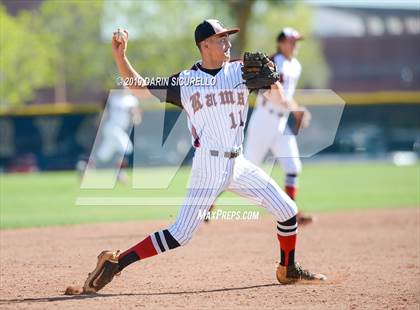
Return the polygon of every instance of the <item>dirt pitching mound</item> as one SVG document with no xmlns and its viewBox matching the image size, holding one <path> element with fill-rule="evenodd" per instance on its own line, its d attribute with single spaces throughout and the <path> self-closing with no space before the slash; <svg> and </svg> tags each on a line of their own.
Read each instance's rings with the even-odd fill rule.
<svg viewBox="0 0 420 310">
<path fill-rule="evenodd" d="M 313 225 L 300 228 L 297 254 L 298 260 L 304 267 L 325 273 L 329 280 L 323 285 L 278 285 L 275 276 L 275 262 L 279 254 L 274 220 L 269 215 L 254 221 L 214 221 L 209 224 L 203 224 L 188 246 L 137 263 L 129 267 L 98 295 L 65 296 L 64 291 L 68 285 L 81 285 L 95 264 L 96 254 L 105 249 L 125 249 L 142 239 L 145 235 L 168 225 L 169 221 L 151 221 L 132 223 L 82 225 L 67 227 L 28 229 L 1 231 L 1 277 L 0 308 L 61 309 L 129 309 L 133 308 L 148 309 L 220 309 L 361 309 L 366 308 L 419 309 L 420 297 L 420 208 L 406 208 L 317 214 L 317 221 Z"/>
</svg>

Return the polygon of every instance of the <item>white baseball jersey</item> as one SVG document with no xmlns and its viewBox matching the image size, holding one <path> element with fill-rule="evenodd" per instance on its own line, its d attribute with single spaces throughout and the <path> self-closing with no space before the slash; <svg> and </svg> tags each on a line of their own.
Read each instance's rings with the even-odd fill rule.
<svg viewBox="0 0 420 310">
<path fill-rule="evenodd" d="M 200 63 L 196 63 L 190 70 L 186 70 L 172 76 L 170 80 L 177 79 L 184 80 L 188 78 L 215 78 L 215 84 L 211 86 L 204 86 L 190 85 L 160 87 L 148 86 L 150 92 L 162 101 L 171 102 L 184 109 L 188 116 L 188 123 L 194 142 L 195 150 L 188 192 L 174 224 L 167 229 L 182 246 L 188 242 L 204 218 L 199 216 L 207 211 L 220 193 L 226 190 L 233 192 L 263 206 L 275 217 L 278 222 L 283 222 L 296 215 L 297 211 L 295 204 L 265 172 L 247 160 L 242 155 L 230 157 L 231 151 L 241 147 L 248 108 L 247 100 L 249 92 L 242 80 L 241 62 L 237 61 L 224 64 L 220 69 L 210 70 L 202 68 Z M 161 92 L 162 88 L 167 91 L 166 96 Z M 158 252 L 163 250 L 155 247 Z"/>
<path fill-rule="evenodd" d="M 130 109 L 138 107 L 139 103 L 137 98 L 127 91 L 123 90 L 119 90 L 117 91 L 111 92 L 109 99 L 108 97 L 107 107 L 108 117 L 107 122 L 114 126 L 118 127 L 124 130 L 127 130 L 131 123 L 131 117 Z"/>
<path fill-rule="evenodd" d="M 297 59 L 293 57 L 290 61 L 281 54 L 277 54 L 272 58 L 275 64 L 277 69 L 277 71 L 280 75 L 280 80 L 283 87 L 285 96 L 287 100 L 291 100 L 294 94 L 301 74 L 301 69 L 302 71 L 301 65 Z"/>
<path fill-rule="evenodd" d="M 199 139 L 201 146 L 205 148 L 235 149 L 241 146 L 243 141 L 245 123 L 248 105 L 246 104 L 249 92 L 242 82 L 241 71 L 241 63 L 237 61 L 227 63 L 215 76 L 215 85 L 206 87 L 187 86 L 181 88 L 181 100 L 184 108 L 188 115 L 189 127 L 191 131 L 194 129 Z M 191 70 L 182 71 L 179 76 L 182 79 L 205 79 L 209 74 L 201 70 L 196 64 Z"/>
<path fill-rule="evenodd" d="M 298 174 L 302 167 L 296 137 L 288 132 L 287 123 L 287 119 L 289 115 L 289 111 L 275 103 L 267 101 L 261 95 L 257 99 L 256 107 L 251 117 L 248 127 L 247 139 L 244 151 L 245 157 L 256 165 L 260 165 L 263 161 L 269 149 L 280 163 L 283 169 L 286 174 Z M 281 54 L 276 54 L 273 58 L 277 71 L 280 75 L 280 81 L 283 87 L 285 96 L 287 100 L 291 100 L 295 92 L 302 69 L 299 61 L 295 58 L 289 60 Z"/>
<path fill-rule="evenodd" d="M 193 85 L 195 84 L 175 86 L 170 85 L 167 89 L 166 98 L 162 98 L 164 94 L 155 91 L 156 87 L 149 87 L 152 93 L 163 101 L 167 101 L 175 104 L 184 109 L 188 116 L 188 125 L 195 144 L 199 143 L 201 147 L 211 149 L 220 149 L 231 150 L 236 149 L 242 145 L 244 137 L 244 130 L 248 108 L 247 100 L 249 92 L 243 82 L 241 72 L 241 61 L 227 62 L 221 69 L 202 71 L 200 62 L 196 63 L 191 69 L 182 71 L 170 78 L 170 84 L 177 80 L 185 84 L 186 81 L 201 81 L 210 82 L 206 85 Z M 157 88 L 162 91 L 162 86 Z"/>
<path fill-rule="evenodd" d="M 116 90 L 111 92 L 106 105 L 107 118 L 102 128 L 102 140 L 96 154 L 98 160 L 102 162 L 109 162 L 115 154 L 131 154 L 133 151 L 133 146 L 129 136 L 128 130 L 132 122 L 130 109 L 137 107 L 139 103 L 138 99 L 126 90 Z"/>
</svg>

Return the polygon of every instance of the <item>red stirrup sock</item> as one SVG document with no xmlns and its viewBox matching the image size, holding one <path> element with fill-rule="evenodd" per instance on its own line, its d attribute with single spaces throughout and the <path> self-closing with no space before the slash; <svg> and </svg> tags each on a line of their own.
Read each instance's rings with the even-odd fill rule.
<svg viewBox="0 0 420 310">
<path fill-rule="evenodd" d="M 167 229 L 156 232 L 150 235 L 143 240 L 139 243 L 119 255 L 118 263 L 120 271 L 129 265 L 135 262 L 164 252 L 167 250 L 173 249 L 180 246 L 180 245 Z"/>
<path fill-rule="evenodd" d="M 280 247 L 280 265 L 285 266 L 293 265 L 295 262 L 295 250 L 297 235 L 297 228 L 296 215 L 287 221 L 283 222 L 277 222 L 277 236 L 279 241 Z"/>
<path fill-rule="evenodd" d="M 298 176 L 297 174 L 287 174 L 285 178 L 285 191 L 289 197 L 293 200 L 295 200 L 297 194 Z"/>
<path fill-rule="evenodd" d="M 297 192 L 297 188 L 292 186 L 286 186 L 285 189 L 286 194 L 293 200 L 295 200 Z"/>
</svg>

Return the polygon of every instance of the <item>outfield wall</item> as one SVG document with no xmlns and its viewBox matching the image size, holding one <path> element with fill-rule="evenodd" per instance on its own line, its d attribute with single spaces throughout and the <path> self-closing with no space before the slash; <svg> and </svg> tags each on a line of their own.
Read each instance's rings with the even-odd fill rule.
<svg viewBox="0 0 420 310">
<path fill-rule="evenodd" d="M 1 171 L 20 170 L 27 166 L 35 166 L 42 170 L 74 169 L 77 161 L 84 155 L 89 155 L 95 138 L 101 115 L 101 109 L 99 105 L 91 104 L 83 105 L 58 104 L 54 105 L 27 106 L 16 109 L 0 110 L 0 167 Z M 392 151 L 420 151 L 420 93 L 404 93 L 395 97 L 390 93 L 376 93 L 369 96 L 357 94 L 348 94 L 343 96 L 347 103 L 344 109 L 341 121 L 333 145 L 325 149 L 321 154 L 352 154 L 365 153 L 373 157 L 381 156 Z M 170 108 L 166 110 L 164 135 L 168 133 L 181 111 L 176 108 Z M 328 108 L 328 104 L 315 100 L 308 108 L 315 113 L 319 113 Z M 147 150 L 144 156 L 150 156 L 149 164 L 158 165 L 167 165 L 171 163 L 170 159 L 153 161 L 153 150 L 148 155 Z M 142 143 L 155 139 L 161 139 L 161 132 L 151 132 L 144 138 Z M 144 110 L 144 118 L 154 118 L 159 111 L 154 108 Z M 189 161 L 192 155 L 190 151 L 185 162 Z"/>
</svg>

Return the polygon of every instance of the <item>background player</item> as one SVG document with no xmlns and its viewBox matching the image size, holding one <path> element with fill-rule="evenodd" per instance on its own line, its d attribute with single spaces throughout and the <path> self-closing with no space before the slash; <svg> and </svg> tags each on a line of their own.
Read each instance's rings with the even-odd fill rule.
<svg viewBox="0 0 420 310">
<path fill-rule="evenodd" d="M 285 106 L 268 100 L 263 96 L 258 96 L 255 109 L 252 114 L 248 127 L 248 131 L 244 151 L 245 157 L 256 165 L 261 165 L 269 149 L 279 162 L 285 175 L 285 192 L 294 200 L 296 199 L 298 180 L 302 167 L 296 138 L 287 122 L 290 115 L 290 110 L 286 109 Z M 281 82 L 284 90 L 284 96 L 288 102 L 288 106 L 294 110 L 299 108 L 293 97 L 301 72 L 301 66 L 298 60 L 294 57 L 296 52 L 297 42 L 303 38 L 297 31 L 291 28 L 284 28 L 279 34 L 277 38 L 277 54 L 273 55 L 273 60 L 280 75 Z M 312 217 L 299 212 L 297 216 L 299 224 L 306 224 L 312 222 Z M 310 119 L 310 115 L 308 111 L 304 111 L 303 126 L 307 126 Z"/>
<path fill-rule="evenodd" d="M 115 61 L 123 78 L 132 78 L 140 83 L 129 86 L 137 91 L 141 97 L 152 94 L 161 100 L 172 103 L 184 109 L 188 117 L 188 123 L 195 149 L 189 186 L 184 202 L 175 221 L 170 227 L 153 233 L 123 253 L 104 251 L 99 255 L 96 268 L 89 275 L 84 286 L 84 292 L 88 293 L 97 292 L 113 279 L 115 275 L 132 263 L 187 244 L 203 220 L 202 214 L 207 211 L 221 191 L 228 190 L 259 203 L 273 215 L 277 222 L 277 237 L 279 241 L 281 259 L 276 271 L 277 279 L 282 283 L 290 283 L 301 280 L 317 281 L 327 279 L 322 275 L 313 273 L 303 269 L 295 262 L 295 249 L 297 230 L 296 215 L 297 209 L 295 204 L 265 172 L 245 159 L 241 153 L 245 122 L 248 108 L 247 99 L 249 92 L 242 79 L 242 62 L 229 62 L 231 45 L 228 35 L 238 32 L 240 29 L 226 29 L 218 20 L 206 20 L 197 26 L 195 33 L 195 40 L 200 52 L 202 59 L 189 70 L 184 70 L 170 78 L 171 82 L 162 93 L 161 89 L 146 88 L 141 77 L 132 67 L 125 54 L 128 37 L 128 32 L 114 34 L 112 44 Z M 215 77 L 216 84 L 209 86 L 197 86 L 183 82 L 182 86 L 175 81 L 191 78 L 204 80 L 209 77 Z M 270 100 L 282 100 L 281 86 L 277 80 L 266 93 Z"/>
<path fill-rule="evenodd" d="M 141 118 L 142 112 L 139 106 L 139 100 L 131 93 L 129 89 L 122 85 L 120 89 L 111 92 L 107 100 L 104 111 L 102 128 L 101 132 L 102 134 L 101 141 L 94 157 L 94 164 L 96 168 L 117 168 L 119 172 L 117 177 L 119 181 L 125 184 L 127 183 L 127 177 L 122 168 L 126 164 L 123 156 L 132 154 L 133 150 L 133 145 L 130 139 L 130 135 L 129 131 L 132 125 L 137 126 L 141 123 Z M 79 162 L 77 167 L 80 172 L 84 172 L 85 164 Z"/>
</svg>

